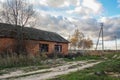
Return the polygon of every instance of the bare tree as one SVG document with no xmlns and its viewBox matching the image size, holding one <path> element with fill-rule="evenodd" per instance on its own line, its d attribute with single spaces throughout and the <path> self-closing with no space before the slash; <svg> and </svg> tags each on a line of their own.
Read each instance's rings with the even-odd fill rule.
<svg viewBox="0 0 120 80">
<path fill-rule="evenodd" d="M 3 20 L 2 21 L 6 23 L 17 25 L 23 26 L 24 27 L 28 22 L 29 24 L 30 17 L 31 19 L 34 15 L 35 11 L 33 9 L 33 5 L 29 4 L 24 0 L 6 0 L 5 4 L 4 2 L 3 5 L 3 9 L 1 13 L 2 18 Z"/>
<path fill-rule="evenodd" d="M 28 1 L 24 0 L 6 0 L 3 4 L 3 8 L 1 12 L 0 11 L 1 15 L 0 13 L 2 19 L 1 18 L 0 20 L 2 20 L 2 22 L 5 23 L 12 24 L 16 26 L 17 28 L 18 25 L 21 26 L 19 30 L 18 32 L 17 30 L 18 34 L 19 35 L 16 35 L 20 37 L 17 37 L 18 41 L 19 44 L 23 44 L 23 29 L 25 25 L 29 24 L 32 20 L 29 19 L 33 19 L 35 16 L 35 11 L 33 9 L 33 5 L 32 5 L 26 2 Z M 18 49 L 22 51 L 22 47 L 23 49 L 22 45 L 19 45 L 20 49 Z"/>
</svg>

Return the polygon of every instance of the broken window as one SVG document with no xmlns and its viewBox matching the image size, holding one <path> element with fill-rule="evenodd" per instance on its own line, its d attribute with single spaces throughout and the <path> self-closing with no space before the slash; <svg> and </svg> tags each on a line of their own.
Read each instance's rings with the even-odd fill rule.
<svg viewBox="0 0 120 80">
<path fill-rule="evenodd" d="M 41 44 L 39 45 L 40 47 L 40 52 L 48 52 L 48 44 Z"/>
<path fill-rule="evenodd" d="M 58 52 L 62 52 L 62 45 L 55 45 L 55 51 Z"/>
</svg>

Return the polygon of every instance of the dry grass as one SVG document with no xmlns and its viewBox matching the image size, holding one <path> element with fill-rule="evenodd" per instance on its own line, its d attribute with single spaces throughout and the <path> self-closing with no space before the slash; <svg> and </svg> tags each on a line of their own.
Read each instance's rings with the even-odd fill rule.
<svg viewBox="0 0 120 80">
<path fill-rule="evenodd" d="M 6 68 L 19 67 L 32 66 L 37 65 L 41 65 L 41 60 L 43 60 L 47 58 L 44 54 L 44 56 L 42 55 L 35 55 L 37 56 L 29 55 L 25 56 L 27 55 L 18 55 L 20 56 L 16 55 L 9 55 L 11 56 L 6 56 L 4 57 L 0 56 L 0 70 Z"/>
</svg>

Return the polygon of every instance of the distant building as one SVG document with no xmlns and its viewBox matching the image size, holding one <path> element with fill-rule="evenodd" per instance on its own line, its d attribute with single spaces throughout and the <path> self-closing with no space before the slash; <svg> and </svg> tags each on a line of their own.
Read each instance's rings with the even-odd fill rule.
<svg viewBox="0 0 120 80">
<path fill-rule="evenodd" d="M 25 44 L 24 44 L 26 49 L 29 54 L 35 54 L 45 52 L 48 54 L 52 53 L 53 52 L 57 52 L 61 53 L 65 55 L 68 54 L 68 44 L 69 42 L 65 39 L 56 33 L 52 32 L 45 31 L 33 28 L 25 27 L 24 27 L 22 32 L 23 34 Z M 1 53 L 6 50 L 9 50 L 10 52 L 14 52 L 15 46 L 17 43 L 16 37 L 18 37 L 18 35 L 17 34 L 21 32 L 19 32 L 21 27 L 19 26 L 16 27 L 16 26 L 8 24 L 2 23 L 0 23 L 0 53 Z"/>
</svg>

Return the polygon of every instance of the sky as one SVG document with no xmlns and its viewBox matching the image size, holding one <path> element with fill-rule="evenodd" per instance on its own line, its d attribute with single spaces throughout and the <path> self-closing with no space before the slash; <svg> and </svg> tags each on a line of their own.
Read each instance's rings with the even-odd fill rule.
<svg viewBox="0 0 120 80">
<path fill-rule="evenodd" d="M 104 39 L 105 49 L 115 49 L 115 36 L 117 36 L 117 38 L 118 48 L 120 49 L 120 28 L 120 0 L 28 0 L 29 3 L 33 5 L 37 15 L 37 19 L 35 28 L 55 32 L 59 34 L 65 38 L 68 39 L 68 36 L 73 34 L 74 30 L 78 28 L 79 30 L 85 34 L 85 36 L 91 38 L 94 42 L 95 45 L 98 38 L 100 27 L 100 25 L 101 21 L 104 25 Z M 0 0 L 0 4 L 2 2 L 4 2 L 4 0 Z M 99 48 L 101 48 L 100 46 Z"/>
</svg>

